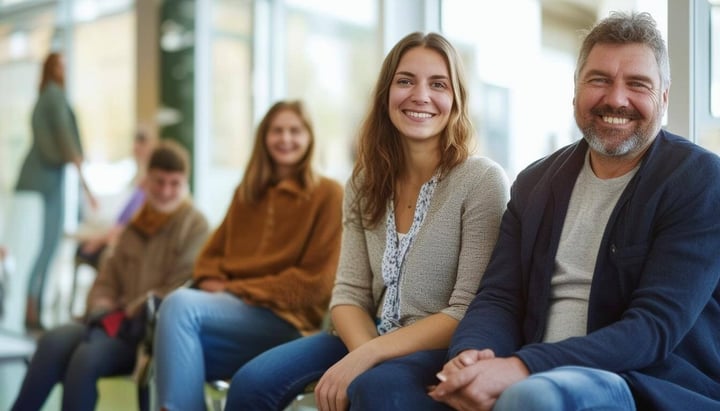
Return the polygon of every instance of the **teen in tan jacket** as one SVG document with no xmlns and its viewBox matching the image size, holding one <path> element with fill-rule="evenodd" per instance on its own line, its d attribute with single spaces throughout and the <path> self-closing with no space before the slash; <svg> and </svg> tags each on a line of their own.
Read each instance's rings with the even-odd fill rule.
<svg viewBox="0 0 720 411">
<path fill-rule="evenodd" d="M 161 297 L 190 277 L 192 264 L 208 234 L 208 225 L 202 214 L 192 206 L 187 197 L 187 183 L 189 164 L 186 152 L 176 144 L 164 143 L 154 151 L 150 159 L 146 187 L 147 193 L 146 202 L 134 217 L 104 261 L 87 299 L 87 308 L 84 322 L 74 322 L 48 331 L 40 340 L 17 399 L 12 409 L 26 411 L 40 409 L 54 385 L 59 382 L 63 384 L 62 410 L 94 411 L 98 396 L 97 379 L 106 376 L 130 374 L 135 366 L 137 348 L 144 330 L 140 320 L 140 307 L 150 292 Z"/>
</svg>

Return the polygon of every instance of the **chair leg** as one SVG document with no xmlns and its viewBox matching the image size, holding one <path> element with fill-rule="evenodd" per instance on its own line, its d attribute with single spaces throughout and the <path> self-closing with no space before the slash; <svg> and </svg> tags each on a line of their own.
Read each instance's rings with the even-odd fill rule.
<svg viewBox="0 0 720 411">
<path fill-rule="evenodd" d="M 225 404 L 226 395 L 229 388 L 229 382 L 222 380 L 215 380 L 207 383 L 209 394 L 210 405 L 213 411 L 223 411 Z"/>
<path fill-rule="evenodd" d="M 150 411 L 149 404 L 149 386 L 145 385 L 138 385 L 137 391 L 138 399 L 138 405 L 140 411 Z"/>
<path fill-rule="evenodd" d="M 225 402 L 221 399 L 213 399 L 211 402 L 213 411 L 223 411 L 224 404 L 222 403 Z"/>
<path fill-rule="evenodd" d="M 72 286 L 70 292 L 69 302 L 68 307 L 69 313 L 71 320 L 73 317 L 73 311 L 76 293 L 78 278 L 80 266 L 82 265 L 82 262 L 76 259 L 74 265 L 73 275 L 72 282 Z"/>
<path fill-rule="evenodd" d="M 302 394 L 298 394 L 291 404 L 290 403 L 289 411 L 300 411 L 300 400 L 301 402 L 305 395 L 304 393 Z"/>
</svg>

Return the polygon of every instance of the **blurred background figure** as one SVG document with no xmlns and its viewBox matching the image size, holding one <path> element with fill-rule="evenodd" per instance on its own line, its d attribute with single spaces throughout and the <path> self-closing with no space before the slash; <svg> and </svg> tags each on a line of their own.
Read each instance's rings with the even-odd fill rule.
<svg viewBox="0 0 720 411">
<path fill-rule="evenodd" d="M 50 53 L 46 58 L 43 66 L 39 88 L 39 95 L 33 111 L 31 121 L 33 138 L 31 147 L 22 166 L 16 186 L 16 191 L 35 191 L 41 194 L 44 206 L 43 235 L 40 250 L 29 277 L 25 324 L 28 330 L 42 329 L 41 319 L 43 292 L 50 264 L 61 239 L 64 219 L 64 185 L 66 164 L 73 164 L 77 169 L 83 189 L 91 206 L 95 208 L 95 200 L 86 183 L 82 172 L 83 152 L 75 116 L 66 96 L 64 59 L 60 53 Z"/>
<path fill-rule="evenodd" d="M 136 167 L 136 172 L 131 182 L 131 193 L 121 211 L 112 225 L 101 232 L 95 233 L 81 240 L 76 253 L 76 258 L 85 263 L 97 269 L 101 253 L 109 246 L 113 246 L 123 229 L 128 223 L 145 199 L 145 181 L 147 165 L 150 156 L 157 143 L 157 137 L 147 126 L 139 125 L 134 135 L 132 152 Z"/>
</svg>

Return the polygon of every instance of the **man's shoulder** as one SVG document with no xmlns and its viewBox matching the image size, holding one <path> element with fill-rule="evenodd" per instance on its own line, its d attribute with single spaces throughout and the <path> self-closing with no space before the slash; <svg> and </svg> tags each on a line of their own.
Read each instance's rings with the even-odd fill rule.
<svg viewBox="0 0 720 411">
<path fill-rule="evenodd" d="M 654 171 L 666 170 L 673 174 L 677 174 L 676 171 L 680 171 L 684 174 L 688 174 L 698 173 L 702 174 L 711 173 L 720 173 L 720 157 L 716 154 L 686 138 L 665 130 L 662 130 L 657 137 L 659 140 L 649 155 L 650 168 Z M 705 177 L 710 177 L 710 175 L 705 175 Z"/>
<path fill-rule="evenodd" d="M 572 161 L 575 163 L 581 162 L 584 158 L 585 153 L 587 149 L 587 143 L 582 139 L 565 146 L 545 156 L 534 161 L 524 168 L 518 175 L 517 180 L 521 181 L 526 180 L 536 181 L 549 173 L 555 174 L 562 168 Z"/>
<path fill-rule="evenodd" d="M 713 161 L 718 159 L 718 155 L 684 137 L 665 130 L 661 130 L 658 137 L 662 142 L 658 145 L 659 151 L 663 154 L 671 156 L 676 156 L 681 155 L 684 153 L 692 153 L 701 156 L 707 156 L 709 160 Z"/>
</svg>

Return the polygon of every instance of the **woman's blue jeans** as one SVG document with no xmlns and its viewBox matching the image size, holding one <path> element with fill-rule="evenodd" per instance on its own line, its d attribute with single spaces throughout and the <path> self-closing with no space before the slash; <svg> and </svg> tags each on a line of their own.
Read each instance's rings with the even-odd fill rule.
<svg viewBox="0 0 720 411">
<path fill-rule="evenodd" d="M 632 394 L 625 380 L 617 374 L 597 369 L 573 366 L 565 366 L 532 375 L 528 378 L 511 386 L 503 392 L 494 406 L 493 411 L 514 411 L 519 410 L 534 411 L 592 410 L 597 411 L 632 411 L 636 409 Z"/>
<path fill-rule="evenodd" d="M 290 324 L 268 309 L 246 304 L 240 299 L 229 293 L 212 293 L 200 290 L 184 288 L 175 291 L 164 299 L 159 309 L 154 342 L 154 355 L 158 401 L 160 406 L 172 411 L 183 410 L 206 410 L 204 395 L 204 381 L 217 379 L 228 379 L 244 364 L 257 355 L 271 348 L 299 337 L 300 333 Z"/>
<path fill-rule="evenodd" d="M 136 346 L 119 339 L 109 337 L 102 328 L 89 328 L 82 324 L 73 323 L 55 328 L 43 335 L 39 342 L 12 410 L 17 411 L 29 411 L 41 409 L 54 385 L 60 381 L 63 385 L 62 410 L 73 411 L 94 411 L 98 398 L 97 382 L 100 377 L 130 374 L 133 370 L 136 357 Z"/>
<path fill-rule="evenodd" d="M 42 240 L 39 251 L 29 276 L 25 325 L 29 328 L 42 328 L 41 320 L 43 309 L 43 297 L 46 283 L 49 276 L 51 264 L 61 240 L 65 213 L 64 180 L 64 169 L 59 176 L 57 186 L 53 186 L 50 190 L 40 192 L 43 199 L 44 211 Z"/>
<path fill-rule="evenodd" d="M 348 351 L 340 339 L 324 331 L 315 335 L 295 340 L 265 352 L 243 366 L 233 377 L 227 398 L 226 411 L 261 411 L 283 410 L 310 383 L 319 379 L 327 369 L 346 355 Z M 431 399 L 427 394 L 427 386 L 438 383 L 435 375 L 445 362 L 446 349 L 420 352 L 381 363 L 357 377 L 348 388 L 348 397 L 350 401 L 350 410 L 449 410 L 446 406 Z"/>
</svg>

